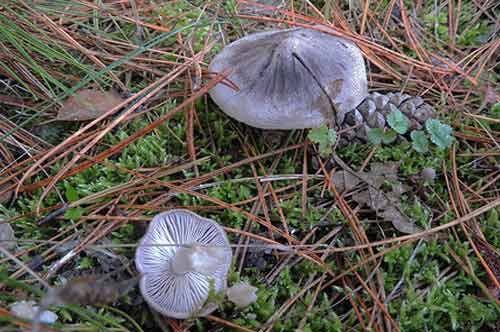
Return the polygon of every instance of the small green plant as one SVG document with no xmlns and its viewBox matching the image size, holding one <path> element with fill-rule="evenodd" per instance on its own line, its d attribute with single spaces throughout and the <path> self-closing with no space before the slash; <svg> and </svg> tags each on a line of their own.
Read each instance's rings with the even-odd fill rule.
<svg viewBox="0 0 500 332">
<path fill-rule="evenodd" d="M 215 282 L 216 281 L 212 278 L 211 277 L 208 281 L 209 285 L 209 291 L 206 303 L 214 303 L 221 304 L 224 300 L 225 295 L 224 291 L 216 291 Z"/>
<path fill-rule="evenodd" d="M 337 134 L 334 129 L 328 128 L 326 124 L 324 124 L 318 128 L 314 128 L 309 131 L 308 138 L 313 142 L 319 144 L 319 151 L 322 156 L 328 155 L 331 151 L 331 149 L 337 140 Z"/>
<path fill-rule="evenodd" d="M 439 148 L 444 149 L 450 147 L 452 143 L 452 128 L 449 126 L 440 122 L 439 120 L 433 119 L 428 119 L 425 124 L 427 130 L 430 135 L 431 141 L 439 147 Z"/>
<path fill-rule="evenodd" d="M 451 127 L 436 119 L 428 119 L 425 123 L 426 132 L 419 130 L 413 130 L 410 134 L 413 149 L 420 153 L 425 153 L 429 151 L 429 139 L 440 149 L 445 149 L 451 146 L 453 140 Z M 409 121 L 407 117 L 398 110 L 393 110 L 387 117 L 387 122 L 390 127 L 389 129 L 375 128 L 369 129 L 367 133 L 368 141 L 374 145 L 387 144 L 394 142 L 397 137 L 397 134 L 403 135 L 407 133 L 409 128 Z"/>
<path fill-rule="evenodd" d="M 409 125 L 409 121 L 407 117 L 400 111 L 396 109 L 395 108 L 387 117 L 387 121 L 390 127 L 395 130 L 398 134 L 404 134 L 408 131 Z"/>
<path fill-rule="evenodd" d="M 370 128 L 368 131 L 367 135 L 368 137 L 368 141 L 375 145 L 384 144 L 389 144 L 395 141 L 397 137 L 397 132 L 391 129 L 385 130 L 381 128 Z"/>
<path fill-rule="evenodd" d="M 412 140 L 412 145 L 413 149 L 417 151 L 417 152 L 424 153 L 428 152 L 429 148 L 427 147 L 429 146 L 428 139 L 424 132 L 419 130 L 413 130 L 410 135 Z"/>
<path fill-rule="evenodd" d="M 492 106 L 491 111 L 493 118 L 497 119 L 500 118 L 500 103 L 496 103 Z"/>
</svg>

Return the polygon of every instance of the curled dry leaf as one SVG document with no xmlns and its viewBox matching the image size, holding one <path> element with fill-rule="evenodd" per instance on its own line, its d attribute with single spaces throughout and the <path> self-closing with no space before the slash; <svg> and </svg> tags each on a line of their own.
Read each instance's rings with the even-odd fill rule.
<svg viewBox="0 0 500 332">
<path fill-rule="evenodd" d="M 75 94 L 64 101 L 62 108 L 58 111 L 57 120 L 64 121 L 83 121 L 92 120 L 100 116 L 111 109 L 115 107 L 123 101 L 123 98 L 114 90 L 103 91 L 98 89 L 82 89 Z"/>
<path fill-rule="evenodd" d="M 122 281 L 106 281 L 96 276 L 85 276 L 87 277 L 76 278 L 68 282 L 64 285 L 56 288 L 49 288 L 46 295 L 43 298 L 39 306 L 33 309 L 34 313 L 32 318 L 33 320 L 32 332 L 38 332 L 40 329 L 40 323 L 43 323 L 43 317 L 49 306 L 54 305 L 65 305 L 69 304 L 86 305 L 95 305 L 110 304 L 116 301 L 120 296 L 124 295 L 132 289 L 137 283 L 139 278 L 135 277 Z"/>
<path fill-rule="evenodd" d="M 491 85 L 488 84 L 486 87 L 485 94 L 485 101 L 490 104 L 493 104 L 497 102 L 500 100 L 500 96 Z"/>
</svg>

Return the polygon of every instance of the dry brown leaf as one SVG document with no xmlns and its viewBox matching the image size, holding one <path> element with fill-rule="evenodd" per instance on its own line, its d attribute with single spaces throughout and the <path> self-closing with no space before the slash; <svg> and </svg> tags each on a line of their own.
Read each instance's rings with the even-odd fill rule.
<svg viewBox="0 0 500 332">
<path fill-rule="evenodd" d="M 0 186 L 0 204 L 7 204 L 12 199 L 13 195 L 13 190 L 7 190 L 8 187 L 12 186 L 13 183 L 12 182 L 8 182 Z"/>
<path fill-rule="evenodd" d="M 393 206 L 388 206 L 383 212 L 379 213 L 381 217 L 388 221 L 391 221 L 394 227 L 399 231 L 403 233 L 411 234 L 423 231 L 422 229 L 416 225 L 407 217 L 401 213 Z"/>
<path fill-rule="evenodd" d="M 378 213 L 378 211 L 388 208 L 390 203 L 385 194 L 382 190 L 378 190 L 374 188 L 370 187 L 368 189 L 370 199 L 369 204 L 370 207 Z"/>
<path fill-rule="evenodd" d="M 371 163 L 371 171 L 364 174 L 366 175 L 365 180 L 369 182 L 373 187 L 380 188 L 385 181 L 398 181 L 398 174 L 400 163 L 398 162 L 388 162 L 384 163 Z"/>
<path fill-rule="evenodd" d="M 62 108 L 58 111 L 57 120 L 66 121 L 86 121 L 95 119 L 116 106 L 123 101 L 123 98 L 114 90 L 103 91 L 98 89 L 82 89 L 75 94 L 64 101 Z"/>
<path fill-rule="evenodd" d="M 371 166 L 371 171 L 360 173 L 360 176 L 369 184 L 368 188 L 352 196 L 354 200 L 361 205 L 365 205 L 372 209 L 379 217 L 391 222 L 396 229 L 401 232 L 411 234 L 421 231 L 421 228 L 414 224 L 407 216 L 400 212 L 398 208 L 402 195 L 411 189 L 399 181 L 398 178 L 399 162 L 389 162 L 384 164 L 380 163 L 373 163 Z M 385 182 L 392 183 L 392 190 L 387 192 L 380 189 Z M 338 172 L 337 180 L 341 186 L 344 184 L 343 172 Z M 336 181 L 334 173 L 333 181 Z"/>
<path fill-rule="evenodd" d="M 53 288 L 49 290 L 43 301 L 44 305 L 53 304 L 73 304 L 86 305 L 107 304 L 115 302 L 118 298 L 127 293 L 138 283 L 140 276 L 133 277 L 126 280 L 119 281 L 107 280 L 95 275 L 86 276 L 75 278 L 69 281 L 64 285 L 57 288 Z"/>
<path fill-rule="evenodd" d="M 368 191 L 369 190 L 363 190 L 353 195 L 353 200 L 362 206 L 365 205 L 370 206 L 370 195 Z"/>
<path fill-rule="evenodd" d="M 332 178 L 332 182 L 335 186 L 338 192 L 341 193 L 345 191 L 350 191 L 354 189 L 361 181 L 361 179 L 347 171 L 339 171 L 335 173 L 334 174 Z"/>
<path fill-rule="evenodd" d="M 403 194 L 409 191 L 410 191 L 411 188 L 408 186 L 398 181 L 392 185 L 392 193 L 391 191 L 388 195 L 391 200 L 395 200 L 400 199 Z"/>
</svg>

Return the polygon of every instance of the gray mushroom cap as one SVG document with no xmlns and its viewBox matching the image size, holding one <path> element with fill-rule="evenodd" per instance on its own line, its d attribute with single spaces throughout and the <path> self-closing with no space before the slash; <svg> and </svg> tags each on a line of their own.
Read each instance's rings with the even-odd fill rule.
<svg viewBox="0 0 500 332">
<path fill-rule="evenodd" d="M 315 30 L 300 28 L 289 29 L 251 34 L 228 45 L 215 57 L 209 66 L 209 72 L 220 72 L 230 69 L 228 79 L 238 87 L 238 91 L 223 83 L 217 84 L 210 92 L 212 99 L 228 115 L 251 126 L 266 129 L 296 129 L 317 127 L 328 121 L 335 120 L 334 109 L 343 112 L 351 111 L 368 95 L 367 77 L 363 57 L 359 48 L 348 40 Z"/>
<path fill-rule="evenodd" d="M 136 267 L 142 275 L 139 285 L 144 298 L 152 308 L 166 316 L 181 319 L 206 315 L 216 309 L 216 305 L 206 303 L 211 286 L 215 292 L 225 290 L 227 282 L 227 274 L 231 263 L 232 253 L 225 231 L 215 222 L 186 210 L 175 209 L 155 216 L 150 224 L 146 233 L 136 251 Z"/>
</svg>

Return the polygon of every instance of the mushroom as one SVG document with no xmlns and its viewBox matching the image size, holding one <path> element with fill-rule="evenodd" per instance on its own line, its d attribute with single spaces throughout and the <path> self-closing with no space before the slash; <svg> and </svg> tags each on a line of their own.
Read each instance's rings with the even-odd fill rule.
<svg viewBox="0 0 500 332">
<path fill-rule="evenodd" d="M 251 34 L 228 45 L 215 57 L 209 66 L 209 72 L 220 72 L 229 69 L 228 80 L 234 84 L 220 83 L 209 91 L 212 98 L 222 111 L 234 118 L 251 126 L 266 129 L 296 129 L 318 127 L 327 122 L 335 121 L 335 110 L 345 113 L 351 110 L 361 103 L 368 93 L 367 78 L 365 66 L 361 51 L 356 45 L 345 39 L 333 36 L 325 32 L 302 28 L 285 29 Z"/>
<path fill-rule="evenodd" d="M 155 310 L 166 316 L 181 319 L 207 315 L 217 308 L 215 303 L 206 303 L 210 291 L 220 292 L 226 289 L 228 271 L 231 263 L 232 253 L 226 234 L 222 227 L 212 220 L 200 216 L 187 210 L 175 209 L 155 216 L 149 226 L 136 251 L 136 266 L 142 276 L 139 284 L 141 293 L 148 304 Z"/>
<path fill-rule="evenodd" d="M 240 282 L 227 289 L 226 293 L 228 299 L 238 307 L 241 308 L 245 307 L 251 304 L 257 300 L 257 287 L 252 286 L 246 282 Z"/>
</svg>

